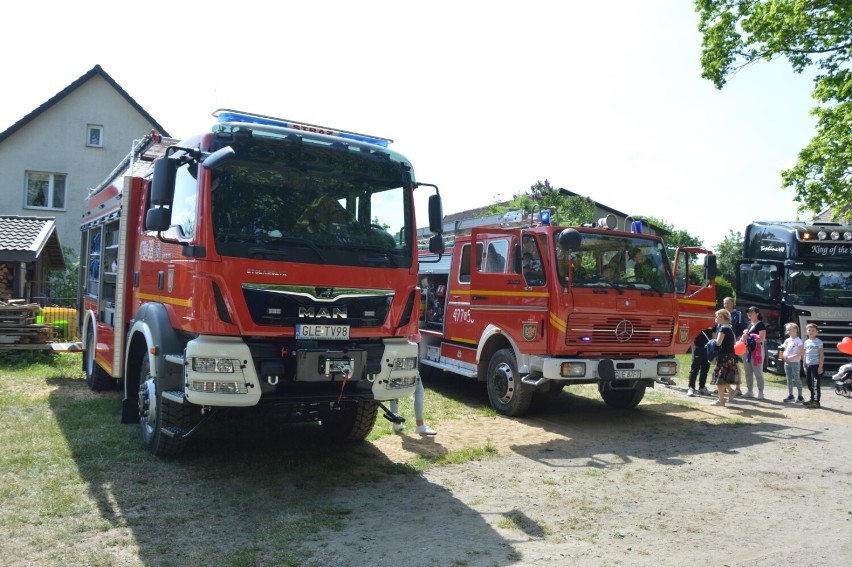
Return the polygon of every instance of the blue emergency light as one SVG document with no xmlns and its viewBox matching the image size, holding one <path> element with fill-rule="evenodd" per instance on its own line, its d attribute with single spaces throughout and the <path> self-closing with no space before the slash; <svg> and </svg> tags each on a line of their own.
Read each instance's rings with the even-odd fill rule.
<svg viewBox="0 0 852 567">
<path fill-rule="evenodd" d="M 219 123 L 228 123 L 233 122 L 273 126 L 286 128 L 364 142 L 383 147 L 387 147 L 394 140 L 342 130 L 333 129 L 306 123 L 302 123 L 289 120 L 227 109 L 219 109 L 212 114 L 217 118 Z"/>
<path fill-rule="evenodd" d="M 550 225 L 551 215 L 550 211 L 546 209 L 542 209 L 539 213 L 539 220 L 542 225 Z"/>
</svg>

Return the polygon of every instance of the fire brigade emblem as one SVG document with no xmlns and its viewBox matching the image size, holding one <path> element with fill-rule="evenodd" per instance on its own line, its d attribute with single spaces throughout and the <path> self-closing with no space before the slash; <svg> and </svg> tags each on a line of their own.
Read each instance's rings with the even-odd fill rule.
<svg viewBox="0 0 852 567">
<path fill-rule="evenodd" d="M 167 273 L 167 289 L 169 293 L 173 293 L 174 283 L 174 268 L 169 267 Z"/>
<path fill-rule="evenodd" d="M 538 325 L 535 323 L 524 323 L 523 326 L 523 338 L 527 341 L 531 341 L 536 340 L 537 336 L 537 331 Z"/>
<path fill-rule="evenodd" d="M 681 327 L 679 330 L 679 339 L 681 343 L 685 343 L 688 341 L 689 329 L 687 328 Z"/>
<path fill-rule="evenodd" d="M 629 341 L 632 337 L 634 332 L 634 328 L 631 322 L 627 320 L 623 320 L 618 323 L 615 329 L 615 336 L 619 342 L 625 342 Z"/>
</svg>

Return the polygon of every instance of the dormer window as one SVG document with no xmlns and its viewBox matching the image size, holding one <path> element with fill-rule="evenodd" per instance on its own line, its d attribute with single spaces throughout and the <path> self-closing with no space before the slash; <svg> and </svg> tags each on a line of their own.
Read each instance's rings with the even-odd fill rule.
<svg viewBox="0 0 852 567">
<path fill-rule="evenodd" d="M 103 147 L 103 126 L 89 124 L 87 127 L 87 134 L 86 145 L 89 147 Z"/>
</svg>

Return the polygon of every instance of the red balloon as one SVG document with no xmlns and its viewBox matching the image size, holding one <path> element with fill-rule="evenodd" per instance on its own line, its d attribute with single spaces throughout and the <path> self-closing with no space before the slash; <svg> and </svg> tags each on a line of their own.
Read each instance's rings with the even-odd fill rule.
<svg viewBox="0 0 852 567">
<path fill-rule="evenodd" d="M 734 351 L 737 356 L 741 356 L 745 353 L 747 349 L 746 344 L 741 341 L 737 341 L 734 346 Z"/>
<path fill-rule="evenodd" d="M 852 355 L 852 338 L 848 337 L 844 337 L 837 345 L 838 350 L 845 354 Z"/>
</svg>

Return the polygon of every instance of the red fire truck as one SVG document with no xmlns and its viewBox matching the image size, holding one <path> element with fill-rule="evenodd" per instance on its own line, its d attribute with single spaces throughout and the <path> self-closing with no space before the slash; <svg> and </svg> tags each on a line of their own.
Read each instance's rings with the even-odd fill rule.
<svg viewBox="0 0 852 567">
<path fill-rule="evenodd" d="M 656 381 L 668 381 L 679 372 L 675 354 L 687 352 L 698 332 L 713 323 L 715 306 L 715 256 L 700 248 L 678 248 L 673 270 L 662 240 L 656 236 L 616 229 L 614 216 L 592 225 L 566 228 L 541 224 L 533 226 L 524 218 L 512 228 L 486 227 L 473 228 L 470 235 L 456 238 L 451 252 L 440 257 L 425 254 L 420 264 L 424 303 L 422 310 L 420 354 L 421 374 L 429 370 L 446 371 L 486 382 L 490 404 L 501 414 L 516 416 L 526 413 L 534 395 L 546 397 L 571 384 L 597 384 L 604 402 L 616 408 L 633 408 Z M 697 255 L 705 258 L 699 265 Z"/>
<path fill-rule="evenodd" d="M 218 410 L 277 403 L 288 420 L 318 420 L 334 439 L 362 440 L 372 428 L 382 401 L 412 395 L 417 371 L 417 345 L 408 339 L 417 333 L 417 246 L 414 193 L 418 186 L 409 160 L 387 147 L 391 140 L 259 115 L 222 110 L 211 131 L 180 141 L 146 135 L 100 186 L 91 191 L 82 222 L 80 321 L 86 379 L 93 390 L 124 383 L 123 423 L 140 423 L 143 443 L 156 456 L 182 452 L 188 436 Z M 430 225 L 441 231 L 441 205 L 437 187 L 428 197 Z M 443 251 L 443 239 L 437 234 L 432 240 L 434 253 Z"/>
</svg>

